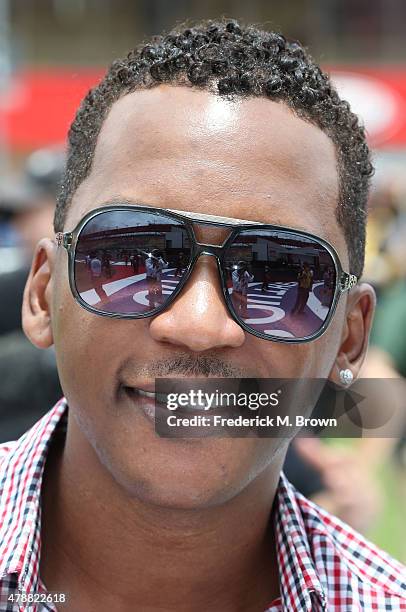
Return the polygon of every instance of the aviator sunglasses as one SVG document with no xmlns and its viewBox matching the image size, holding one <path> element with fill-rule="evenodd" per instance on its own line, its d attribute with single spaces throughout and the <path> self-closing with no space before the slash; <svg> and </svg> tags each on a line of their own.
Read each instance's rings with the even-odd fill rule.
<svg viewBox="0 0 406 612">
<path fill-rule="evenodd" d="M 185 285 L 198 258 L 203 254 L 215 257 L 219 272 L 224 299 L 231 316 L 246 331 L 260 338 L 281 342 L 301 343 L 316 339 L 326 330 L 332 318 L 341 294 L 357 284 L 357 277 L 343 271 L 337 252 L 328 242 L 310 233 L 290 228 L 237 219 L 146 206 L 114 204 L 93 210 L 83 218 L 72 232 L 56 234 L 56 243 L 67 250 L 69 259 L 69 284 L 75 300 L 86 310 L 99 315 L 113 318 L 134 319 L 156 316 L 171 304 Z M 194 224 L 230 228 L 230 233 L 221 246 L 197 242 L 194 231 Z"/>
</svg>

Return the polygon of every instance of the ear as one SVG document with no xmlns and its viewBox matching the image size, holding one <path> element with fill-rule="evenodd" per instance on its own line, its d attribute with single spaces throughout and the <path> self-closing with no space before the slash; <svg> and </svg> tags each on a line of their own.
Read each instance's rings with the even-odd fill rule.
<svg viewBox="0 0 406 612">
<path fill-rule="evenodd" d="M 43 239 L 38 244 L 34 253 L 31 269 L 26 283 L 23 300 L 22 317 L 23 329 L 27 337 L 33 344 L 39 348 L 49 348 L 53 343 L 53 336 L 51 322 L 51 310 L 52 276 L 54 265 L 56 246 L 54 242 L 48 239 Z"/>
<path fill-rule="evenodd" d="M 346 318 L 344 327 L 342 333 L 340 347 L 333 367 L 328 378 L 336 384 L 341 385 L 340 376 L 339 377 L 340 370 L 350 369 L 356 380 L 365 358 L 375 309 L 376 299 L 375 293 L 372 287 L 368 283 L 363 283 L 353 288 L 348 296 L 346 307 Z"/>
</svg>

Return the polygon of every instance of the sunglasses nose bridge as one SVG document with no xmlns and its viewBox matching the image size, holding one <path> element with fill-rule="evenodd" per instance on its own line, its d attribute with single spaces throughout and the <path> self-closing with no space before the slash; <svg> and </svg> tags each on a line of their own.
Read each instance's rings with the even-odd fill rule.
<svg viewBox="0 0 406 612">
<path fill-rule="evenodd" d="M 202 243 L 197 243 L 196 246 L 197 246 L 197 250 L 196 257 L 200 257 L 201 255 L 205 255 L 212 256 L 218 259 L 220 258 L 223 248 L 222 246 L 218 245 L 213 245 Z"/>
<path fill-rule="evenodd" d="M 193 268 L 201 256 L 210 256 L 215 258 L 217 264 L 217 268 L 221 278 L 222 278 L 221 263 L 222 260 L 223 246 L 219 245 L 213 245 L 200 243 L 196 243 L 196 249 L 194 257 L 194 261 Z"/>
<path fill-rule="evenodd" d="M 220 268 L 221 263 L 221 259 L 223 251 L 223 247 L 220 245 L 214 245 L 203 243 L 196 242 L 196 248 L 194 258 L 194 262 L 196 263 L 198 259 L 202 256 L 210 256 L 215 258 L 217 263 L 217 267 Z"/>
</svg>

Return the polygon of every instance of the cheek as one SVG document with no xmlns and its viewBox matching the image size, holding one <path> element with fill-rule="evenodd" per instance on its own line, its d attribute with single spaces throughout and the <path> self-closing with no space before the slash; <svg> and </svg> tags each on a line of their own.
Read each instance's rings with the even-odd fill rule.
<svg viewBox="0 0 406 612">
<path fill-rule="evenodd" d="M 259 339 L 248 335 L 244 346 L 247 363 L 256 364 L 256 376 L 267 378 L 327 378 L 333 366 L 341 345 L 345 318 L 345 303 L 343 299 L 338 305 L 336 312 L 326 332 L 318 339 L 308 343 L 298 344 L 284 344 Z"/>
<path fill-rule="evenodd" d="M 75 305 L 68 310 L 65 306 L 58 309 L 58 322 L 55 337 L 55 344 L 59 373 L 63 390 L 69 401 L 74 396 L 75 398 L 93 396 L 106 381 L 109 365 L 106 361 L 107 339 L 87 317 L 77 310 Z"/>
<path fill-rule="evenodd" d="M 320 347 L 320 340 L 305 344 L 286 344 L 269 341 L 254 339 L 256 346 L 247 352 L 247 357 L 251 352 L 251 357 L 248 363 L 258 363 L 257 372 L 257 376 L 265 378 L 302 378 L 323 376 L 320 371 L 323 358 L 320 353 L 325 351 L 325 346 Z"/>
<path fill-rule="evenodd" d="M 52 324 L 59 374 L 63 391 L 69 400 L 74 399 L 76 406 L 81 399 L 88 400 L 89 396 L 93 398 L 112 386 L 113 372 L 114 363 L 113 358 L 117 351 L 111 351 L 116 341 L 112 338 L 111 327 L 111 321 L 90 313 L 83 309 L 76 303 L 66 282 L 60 281 L 54 289 L 54 296 L 52 312 Z"/>
</svg>

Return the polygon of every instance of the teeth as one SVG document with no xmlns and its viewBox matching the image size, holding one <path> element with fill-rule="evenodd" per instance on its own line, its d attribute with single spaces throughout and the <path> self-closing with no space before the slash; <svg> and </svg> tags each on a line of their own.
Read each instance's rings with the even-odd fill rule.
<svg viewBox="0 0 406 612">
<path fill-rule="evenodd" d="M 138 390 L 138 394 L 143 397 L 156 400 L 158 403 L 162 403 L 166 404 L 168 395 L 166 394 L 161 393 L 149 392 L 141 390 Z"/>
<path fill-rule="evenodd" d="M 141 390 L 138 390 L 138 394 L 144 397 L 153 398 L 155 398 L 155 393 L 153 392 L 149 392 Z"/>
<path fill-rule="evenodd" d="M 160 393 L 150 392 L 138 389 L 136 391 L 139 396 L 155 400 L 158 404 L 162 404 L 166 405 L 168 400 L 168 394 L 164 393 Z M 203 402 L 196 405 L 188 405 L 187 408 L 190 411 L 200 412 L 208 410 L 208 406 Z M 214 404 L 210 407 L 213 409 L 221 408 L 223 407 L 221 402 L 217 403 L 219 404 Z"/>
</svg>

